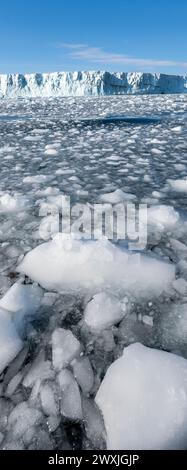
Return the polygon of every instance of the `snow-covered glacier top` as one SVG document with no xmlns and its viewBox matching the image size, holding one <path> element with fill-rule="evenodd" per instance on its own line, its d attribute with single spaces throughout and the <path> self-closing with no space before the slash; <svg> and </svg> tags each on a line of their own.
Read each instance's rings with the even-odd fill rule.
<svg viewBox="0 0 187 470">
<path fill-rule="evenodd" d="M 8 74 L 0 75 L 0 98 L 6 97 L 10 98 L 21 97 L 32 97 L 69 96 L 90 96 L 107 95 L 130 94 L 155 94 L 178 93 L 187 93 L 187 76 L 181 76 L 153 73 L 130 73 L 118 72 L 114 73 L 106 71 L 77 71 L 75 72 L 36 73 L 30 74 Z"/>
</svg>

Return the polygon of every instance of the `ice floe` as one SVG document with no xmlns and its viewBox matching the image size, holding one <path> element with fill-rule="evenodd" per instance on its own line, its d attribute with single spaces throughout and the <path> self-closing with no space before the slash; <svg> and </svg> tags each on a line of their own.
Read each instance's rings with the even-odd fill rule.
<svg viewBox="0 0 187 470">
<path fill-rule="evenodd" d="M 105 423 L 107 435 L 107 449 L 185 449 L 187 444 L 187 360 L 172 354 L 154 349 L 147 348 L 140 344 L 134 344 L 124 349 L 123 355 L 110 366 L 96 396 L 96 402 L 102 411 Z"/>
<path fill-rule="evenodd" d="M 58 236 L 51 241 L 43 244 L 37 247 L 26 255 L 24 259 L 18 267 L 19 272 L 26 275 L 47 289 L 61 291 L 64 289 L 74 290 L 72 289 L 88 289 L 93 290 L 102 287 L 107 287 L 112 286 L 113 289 L 120 289 L 124 291 L 130 291 L 135 296 L 145 296 L 149 294 L 158 295 L 168 287 L 174 276 L 174 268 L 172 264 L 161 261 L 157 259 L 139 254 L 130 254 L 114 245 L 108 240 L 87 241 L 70 238 L 68 240 L 66 236 Z"/>
</svg>

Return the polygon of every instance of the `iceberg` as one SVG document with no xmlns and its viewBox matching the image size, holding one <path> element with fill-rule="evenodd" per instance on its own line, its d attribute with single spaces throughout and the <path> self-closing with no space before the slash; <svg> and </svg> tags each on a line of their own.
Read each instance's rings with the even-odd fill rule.
<svg viewBox="0 0 187 470">
<path fill-rule="evenodd" d="M 151 73 L 133 72 L 129 73 L 121 72 L 95 71 L 76 71 L 74 72 L 35 73 L 29 74 L 0 74 L 0 97 L 12 98 L 23 97 L 42 97 L 65 96 L 89 96 L 112 95 L 135 94 L 162 94 L 187 93 L 187 76 L 170 75 L 158 73 Z"/>
</svg>

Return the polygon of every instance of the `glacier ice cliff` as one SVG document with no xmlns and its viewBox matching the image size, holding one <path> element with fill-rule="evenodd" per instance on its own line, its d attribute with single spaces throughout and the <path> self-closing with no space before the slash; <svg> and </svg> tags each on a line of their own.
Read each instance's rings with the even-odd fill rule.
<svg viewBox="0 0 187 470">
<path fill-rule="evenodd" d="M 114 73 L 105 71 L 77 71 L 75 72 L 35 73 L 31 74 L 10 74 L 0 75 L 0 97 L 14 98 L 19 97 L 32 97 L 69 96 L 88 96 L 109 95 L 132 94 L 155 94 L 178 93 L 187 93 L 187 76 L 181 76 L 153 73 L 130 73 L 118 72 Z"/>
</svg>

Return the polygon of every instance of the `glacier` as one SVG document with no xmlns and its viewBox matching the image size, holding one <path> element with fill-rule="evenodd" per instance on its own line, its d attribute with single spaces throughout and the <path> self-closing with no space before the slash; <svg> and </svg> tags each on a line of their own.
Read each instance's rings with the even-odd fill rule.
<svg viewBox="0 0 187 470">
<path fill-rule="evenodd" d="M 0 98 L 35 97 L 72 96 L 89 96 L 112 95 L 135 94 L 164 94 L 187 93 L 187 76 L 170 75 L 158 73 L 146 73 L 136 72 L 132 73 L 100 71 L 76 71 L 74 72 L 35 73 L 29 74 L 4 74 L 0 75 Z"/>
</svg>

